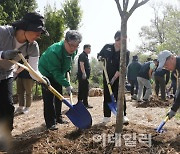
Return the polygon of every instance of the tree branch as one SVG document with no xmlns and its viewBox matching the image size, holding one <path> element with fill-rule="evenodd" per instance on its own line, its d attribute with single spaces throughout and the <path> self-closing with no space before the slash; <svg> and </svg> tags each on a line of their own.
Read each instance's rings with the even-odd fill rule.
<svg viewBox="0 0 180 154">
<path fill-rule="evenodd" d="M 127 12 L 127 8 L 128 6 L 129 0 L 123 0 L 123 11 L 126 12 Z"/>
<path fill-rule="evenodd" d="M 123 12 L 120 5 L 119 0 L 115 0 L 115 1 L 117 5 L 117 6 L 120 16 L 122 16 Z"/>
<path fill-rule="evenodd" d="M 150 0 L 142 0 L 140 3 L 139 0 L 135 0 L 135 1 L 132 7 L 129 12 L 129 17 L 130 17 L 132 13 L 133 13 L 135 9 L 143 5 L 149 1 Z M 139 2 L 139 3 L 138 4 L 138 2 Z"/>
</svg>

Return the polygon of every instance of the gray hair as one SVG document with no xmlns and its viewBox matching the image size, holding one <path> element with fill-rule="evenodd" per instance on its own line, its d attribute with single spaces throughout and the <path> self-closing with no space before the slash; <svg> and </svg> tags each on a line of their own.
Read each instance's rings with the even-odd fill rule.
<svg viewBox="0 0 180 154">
<path fill-rule="evenodd" d="M 74 41 L 80 43 L 82 40 L 82 35 L 76 30 L 70 30 L 66 33 L 65 38 L 65 39 L 68 43 L 70 41 Z"/>
</svg>

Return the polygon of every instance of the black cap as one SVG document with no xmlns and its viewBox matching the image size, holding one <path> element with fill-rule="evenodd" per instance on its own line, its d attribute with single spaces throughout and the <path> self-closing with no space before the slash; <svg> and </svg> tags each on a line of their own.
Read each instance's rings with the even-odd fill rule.
<svg viewBox="0 0 180 154">
<path fill-rule="evenodd" d="M 44 17 L 38 13 L 36 12 L 32 12 L 28 13 L 21 19 L 12 23 L 12 26 L 18 28 L 16 29 L 21 29 L 27 31 L 42 32 L 42 33 L 47 35 L 48 37 L 49 35 L 49 34 L 45 27 L 44 21 Z"/>
<path fill-rule="evenodd" d="M 138 56 L 137 55 L 133 56 L 133 60 L 132 58 L 133 61 L 138 61 Z"/>
<path fill-rule="evenodd" d="M 117 31 L 114 36 L 115 41 L 116 40 L 120 40 L 121 38 L 121 31 Z"/>
</svg>

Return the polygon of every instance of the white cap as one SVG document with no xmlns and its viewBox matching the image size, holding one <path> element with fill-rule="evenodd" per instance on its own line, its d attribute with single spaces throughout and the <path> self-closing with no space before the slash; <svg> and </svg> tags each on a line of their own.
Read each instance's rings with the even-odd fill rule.
<svg viewBox="0 0 180 154">
<path fill-rule="evenodd" d="M 173 54 L 168 50 L 163 50 L 165 51 L 161 51 L 158 55 L 158 58 L 159 64 L 157 69 L 162 69 L 163 68 L 167 58 Z"/>
</svg>

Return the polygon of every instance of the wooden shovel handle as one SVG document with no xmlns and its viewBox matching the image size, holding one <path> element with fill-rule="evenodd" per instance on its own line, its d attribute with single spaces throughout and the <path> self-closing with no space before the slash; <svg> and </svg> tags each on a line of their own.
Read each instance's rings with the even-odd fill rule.
<svg viewBox="0 0 180 154">
<path fill-rule="evenodd" d="M 70 92 L 70 101 L 72 105 L 74 105 L 72 97 L 73 97 L 72 94 L 72 92 Z M 71 73 L 67 72 L 67 79 L 70 84 L 70 74 Z"/>
</svg>

